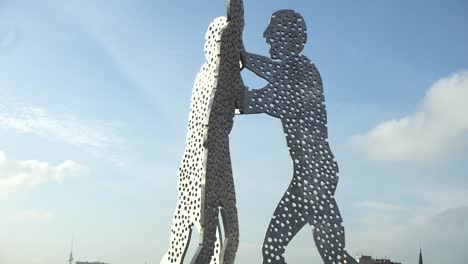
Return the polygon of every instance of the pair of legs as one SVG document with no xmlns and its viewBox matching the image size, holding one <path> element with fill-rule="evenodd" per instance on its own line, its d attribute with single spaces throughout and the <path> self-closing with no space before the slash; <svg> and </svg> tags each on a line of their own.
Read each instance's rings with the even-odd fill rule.
<svg viewBox="0 0 468 264">
<path fill-rule="evenodd" d="M 200 163 L 193 166 L 195 167 L 190 170 L 186 169 L 189 165 L 185 158 L 179 170 L 179 180 L 178 178 L 179 194 L 176 209 L 173 217 L 173 221 L 171 229 L 170 246 L 167 252 L 161 260 L 160 264 L 180 264 L 184 263 L 185 255 L 188 249 L 188 246 L 191 239 L 192 231 L 194 227 L 199 231 L 201 230 L 201 210 L 202 206 L 201 199 L 201 189 L 200 184 L 202 176 Z M 213 264 L 217 264 L 220 262 L 206 262 Z M 194 188 L 189 186 L 196 186 Z"/>
<path fill-rule="evenodd" d="M 205 264 L 209 263 L 214 264 L 222 263 L 227 264 L 233 264 L 237 250 L 239 241 L 238 216 L 235 197 L 228 196 L 220 201 L 208 193 L 205 197 L 204 211 L 203 218 L 196 217 L 195 222 L 192 217 L 201 211 L 180 211 L 188 204 L 180 199 L 177 204 L 177 208 L 171 233 L 171 242 L 170 249 L 162 259 L 161 264 L 177 263 L 179 264 L 183 263 L 194 225 L 200 232 L 200 240 L 198 249 L 191 263 L 196 264 Z M 219 226 L 219 213 L 221 213 L 224 229 L 225 238 L 223 244 L 219 233 L 217 233 Z M 210 200 L 215 202 L 211 204 Z"/>
<path fill-rule="evenodd" d="M 206 264 L 218 256 L 220 260 L 218 263 L 227 264 L 233 264 L 239 243 L 239 235 L 238 216 L 231 165 L 229 157 L 229 148 L 218 148 L 219 146 L 209 152 L 208 157 L 205 186 L 202 209 L 201 224 L 202 224 L 200 233 L 201 237 L 197 251 L 191 263 L 194 264 Z M 219 214 L 221 213 L 224 229 L 224 239 L 221 250 L 216 247 L 217 233 L 219 226 Z M 220 250 L 220 252 L 215 251 Z"/>
<path fill-rule="evenodd" d="M 212 262 L 227 264 L 233 264 L 235 259 L 235 254 L 237 251 L 239 241 L 238 237 L 239 235 L 238 231 L 237 208 L 232 206 L 207 205 L 205 209 L 205 218 L 206 216 L 205 226 L 202 226 L 200 234 L 201 235 L 199 247 L 191 263 L 194 264 L 204 264 Z M 217 233 L 219 226 L 219 213 L 221 213 L 224 229 L 225 236 L 221 244 L 218 240 Z M 215 261 L 218 256 L 220 261 Z M 219 244 L 223 245 L 220 249 Z"/>
<path fill-rule="evenodd" d="M 176 211 L 173 220 L 173 224 L 171 230 L 171 235 L 170 239 L 171 243 L 168 251 L 161 260 L 160 264 L 179 264 L 183 263 L 188 246 L 191 237 L 193 225 L 199 229 L 199 217 L 194 217 L 196 214 L 196 212 L 191 210 L 181 210 L 187 206 L 187 201 L 179 200 L 177 204 Z"/>
<path fill-rule="evenodd" d="M 307 224 L 313 225 L 313 235 L 316 246 L 325 264 L 333 263 L 336 264 L 355 263 L 352 258 L 348 256 L 344 249 L 345 245 L 344 229 L 338 207 L 334 198 L 323 196 L 323 191 L 313 188 L 305 191 L 304 186 L 299 187 L 296 181 L 296 174 L 278 205 L 270 222 L 265 238 L 262 250 L 264 264 L 285 264 L 284 253 L 286 247 L 295 235 Z"/>
</svg>

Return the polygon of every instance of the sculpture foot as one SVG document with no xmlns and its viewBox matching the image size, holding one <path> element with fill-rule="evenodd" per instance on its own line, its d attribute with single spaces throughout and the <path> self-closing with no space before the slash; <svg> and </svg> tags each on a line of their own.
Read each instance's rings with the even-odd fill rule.
<svg viewBox="0 0 468 264">
<path fill-rule="evenodd" d="M 345 251 L 345 262 L 343 263 L 348 264 L 358 264 L 358 262 Z"/>
</svg>

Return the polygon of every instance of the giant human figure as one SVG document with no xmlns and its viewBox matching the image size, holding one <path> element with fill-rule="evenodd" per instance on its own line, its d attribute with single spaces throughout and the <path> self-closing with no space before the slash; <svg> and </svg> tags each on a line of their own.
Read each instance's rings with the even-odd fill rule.
<svg viewBox="0 0 468 264">
<path fill-rule="evenodd" d="M 266 233 L 262 250 L 264 264 L 286 264 L 284 257 L 285 248 L 296 234 L 307 224 L 313 226 L 313 236 L 319 252 L 325 264 L 357 263 L 345 252 L 345 234 L 340 213 L 334 197 L 338 179 L 338 167 L 335 161 L 327 140 L 327 121 L 322 82 L 319 72 L 307 57 L 301 54 L 307 39 L 306 25 L 302 15 L 291 10 L 280 10 L 271 17 L 270 23 L 263 36 L 270 47 L 270 58 L 249 53 L 245 53 L 243 58 L 244 66 L 269 82 L 263 89 L 246 91 L 242 111 L 246 114 L 266 113 L 281 120 L 294 168 L 291 183 L 277 206 Z"/>
<path fill-rule="evenodd" d="M 228 0 L 227 17 L 216 18 L 209 26 L 205 39 L 205 49 L 206 61 L 196 78 L 192 94 L 186 146 L 178 176 L 178 202 L 174 216 L 169 249 L 162 259 L 161 264 L 183 263 L 192 231 L 194 225 L 200 232 L 199 245 L 191 263 L 196 264 L 218 263 L 233 264 L 239 241 L 238 219 L 229 148 L 229 135 L 232 128 L 235 109 L 239 109 L 243 97 L 244 87 L 240 73 L 240 58 L 242 47 L 242 33 L 244 24 L 242 0 Z M 224 240 L 220 237 L 218 216 L 221 212 L 224 229 Z"/>
</svg>

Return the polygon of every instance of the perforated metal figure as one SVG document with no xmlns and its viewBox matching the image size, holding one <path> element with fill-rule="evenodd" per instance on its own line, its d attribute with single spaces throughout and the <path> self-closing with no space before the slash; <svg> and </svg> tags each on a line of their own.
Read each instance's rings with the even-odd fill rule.
<svg viewBox="0 0 468 264">
<path fill-rule="evenodd" d="M 240 68 L 239 64 L 242 46 L 243 14 L 243 0 L 229 0 L 228 5 L 228 16 L 215 19 L 211 24 L 206 35 L 205 51 L 206 61 L 197 77 L 193 90 L 187 137 L 187 143 L 178 177 L 178 187 L 179 198 L 171 232 L 171 242 L 169 250 L 162 259 L 161 264 L 174 263 L 181 264 L 184 260 L 193 226 L 200 231 L 200 239 L 199 246 L 192 260 L 192 264 L 222 263 L 233 264 L 239 241 L 238 219 L 229 148 L 229 134 L 232 128 L 235 109 L 240 107 L 243 96 L 244 87 L 240 74 Z M 221 211 L 225 237 L 223 244 L 217 232 L 219 225 L 218 216 Z"/>
<path fill-rule="evenodd" d="M 202 228 L 201 221 L 202 199 L 202 185 L 205 181 L 205 166 L 207 150 L 204 144 L 207 133 L 207 127 L 209 115 L 211 111 L 211 103 L 216 90 L 217 58 L 218 43 L 222 30 L 226 24 L 226 20 L 223 16 L 214 20 L 210 25 L 206 34 L 205 41 L 205 51 L 206 61 L 196 78 L 192 93 L 186 145 L 177 180 L 178 184 L 178 200 L 171 230 L 170 248 L 161 261 L 161 264 L 176 263 L 183 263 L 190 239 L 193 225 L 199 232 Z M 213 257 L 212 264 L 220 262 Z M 218 240 L 217 249 L 220 246 Z"/>
<path fill-rule="evenodd" d="M 307 224 L 313 226 L 313 236 L 319 252 L 325 263 L 357 263 L 345 252 L 345 235 L 341 216 L 334 197 L 338 179 L 338 168 L 327 141 L 326 114 L 322 82 L 319 72 L 309 59 L 301 54 L 307 39 L 306 25 L 302 16 L 291 10 L 282 10 L 273 14 L 268 27 L 264 33 L 264 37 L 270 46 L 270 58 L 248 53 L 244 54 L 243 62 L 245 67 L 270 83 L 260 90 L 246 91 L 242 112 L 246 114 L 265 113 L 281 119 L 294 169 L 292 180 L 276 209 L 267 230 L 262 250 L 264 264 L 279 263 L 286 263 L 284 257 L 285 248 L 296 234 Z"/>
<path fill-rule="evenodd" d="M 212 102 L 208 125 L 208 132 L 205 144 L 207 149 L 206 172 L 202 201 L 202 238 L 200 242 L 200 246 L 192 263 L 197 264 L 207 264 L 213 253 L 213 247 L 215 243 L 219 212 L 221 212 L 224 228 L 225 237 L 220 256 L 221 263 L 230 264 L 234 263 L 235 257 L 239 242 L 238 218 L 229 147 L 229 135 L 232 129 L 235 110 L 239 108 L 243 98 L 244 86 L 240 73 L 240 63 L 242 46 L 242 34 L 244 23 L 243 0 L 228 0 L 228 10 L 227 25 L 223 28 L 219 42 L 219 48 L 218 55 L 219 61 L 215 96 Z"/>
</svg>

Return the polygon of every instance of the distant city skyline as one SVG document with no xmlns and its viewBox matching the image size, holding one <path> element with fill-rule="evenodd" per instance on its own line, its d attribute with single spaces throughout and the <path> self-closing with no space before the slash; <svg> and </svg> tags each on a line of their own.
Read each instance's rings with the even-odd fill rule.
<svg viewBox="0 0 468 264">
<path fill-rule="evenodd" d="M 388 256 L 384 257 L 376 257 L 366 254 L 359 254 L 359 253 L 354 256 L 356 260 L 359 264 L 402 264 L 404 263 L 392 261 L 392 257 Z M 111 263 L 106 263 L 99 260 L 92 262 L 86 261 L 76 261 L 75 264 L 109 264 Z M 73 242 L 71 247 L 68 260 L 68 264 L 73 264 L 74 259 L 73 256 Z M 422 249 L 420 249 L 419 252 L 419 260 L 418 264 L 423 264 Z M 149 262 L 145 260 L 144 263 L 146 264 L 150 264 Z"/>
<path fill-rule="evenodd" d="M 43 264 L 66 263 L 70 249 L 70 237 L 74 237 L 73 261 L 100 259 L 113 264 L 159 262 L 169 243 L 170 228 L 177 196 L 177 172 L 184 148 L 191 93 L 194 79 L 204 61 L 203 45 L 206 28 L 215 17 L 225 15 L 226 1 L 156 1 L 122 0 L 113 1 L 5 0 L 0 2 L 0 264 Z M 468 72 L 468 4 L 465 0 L 442 1 L 378 1 L 328 2 L 293 0 L 245 1 L 245 23 L 244 44 L 248 52 L 267 55 L 268 47 L 262 36 L 272 13 L 280 9 L 292 9 L 302 13 L 308 25 L 308 43 L 303 53 L 318 67 L 322 77 L 328 116 L 329 141 L 340 170 L 336 198 L 346 227 L 346 247 L 352 256 L 361 251 L 373 256 L 387 256 L 404 264 L 417 263 L 420 244 L 423 249 L 425 264 L 443 263 L 466 264 L 468 230 Z M 291 177 L 292 166 L 280 122 L 265 115 L 236 116 L 230 142 L 240 226 L 240 243 L 236 263 L 260 263 L 262 242 L 272 213 Z M 291 263 L 321 263 L 310 228 L 304 228 L 286 250 L 286 262 Z M 244 71 L 244 83 L 251 89 L 261 88 L 266 83 Z M 195 253 L 192 246 L 187 254 Z"/>
<path fill-rule="evenodd" d="M 394 262 L 388 258 L 373 258 L 372 256 L 362 255 L 361 256 L 357 256 L 356 259 L 359 264 L 403 264 L 399 262 Z"/>
</svg>

